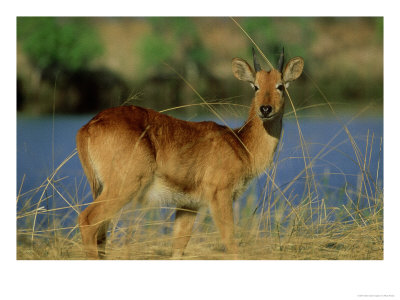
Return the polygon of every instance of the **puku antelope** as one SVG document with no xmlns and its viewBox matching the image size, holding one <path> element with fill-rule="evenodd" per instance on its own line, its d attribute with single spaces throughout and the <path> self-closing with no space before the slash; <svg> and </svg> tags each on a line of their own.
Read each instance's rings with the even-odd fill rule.
<svg viewBox="0 0 400 300">
<path fill-rule="evenodd" d="M 211 122 L 192 122 L 180 120 L 157 112 L 153 110 L 134 106 L 125 106 L 107 109 L 101 112 L 79 130 L 76 137 L 78 154 L 92 191 L 94 201 L 79 216 L 79 224 L 84 248 L 88 258 L 104 258 L 107 230 L 110 220 L 122 207 L 132 200 L 140 201 L 159 199 L 176 205 L 176 214 L 173 233 L 173 257 L 178 258 L 182 256 L 190 238 L 197 212 L 200 207 L 208 205 L 227 252 L 237 257 L 238 249 L 234 239 L 233 201 L 243 192 L 248 182 L 253 178 L 261 174 L 272 162 L 274 153 L 280 138 L 284 108 L 284 91 L 290 82 L 298 78 L 302 73 L 304 62 L 301 57 L 291 58 L 284 68 L 283 50 L 278 63 L 278 69 L 262 70 L 253 50 L 254 71 L 245 60 L 238 58 L 232 59 L 232 68 L 234 76 L 241 81 L 249 82 L 255 91 L 248 118 L 244 126 L 239 129 L 233 129 Z"/>
</svg>

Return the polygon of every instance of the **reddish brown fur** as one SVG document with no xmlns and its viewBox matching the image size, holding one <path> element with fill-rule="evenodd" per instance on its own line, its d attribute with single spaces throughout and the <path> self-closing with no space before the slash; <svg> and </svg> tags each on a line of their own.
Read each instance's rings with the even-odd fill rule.
<svg viewBox="0 0 400 300">
<path fill-rule="evenodd" d="M 89 258 L 96 258 L 104 256 L 106 235 L 109 219 L 129 201 L 151 198 L 165 198 L 178 206 L 174 228 L 174 256 L 181 256 L 188 242 L 197 211 L 201 206 L 208 205 L 228 252 L 237 254 L 237 247 L 234 241 L 232 203 L 241 193 L 249 180 L 258 175 L 271 163 L 281 132 L 283 109 L 283 94 L 276 89 L 276 84 L 282 81 L 282 76 L 276 69 L 268 72 L 262 70 L 256 74 L 254 82 L 260 88 L 252 102 L 248 120 L 243 128 L 234 130 L 211 122 L 188 122 L 164 115 L 153 110 L 132 106 L 126 106 L 108 109 L 100 113 L 78 131 L 77 138 L 77 148 L 82 165 L 92 189 L 94 202 L 80 214 L 79 221 L 84 247 Z M 262 120 L 258 114 L 260 105 L 271 105 L 276 116 L 271 120 Z"/>
</svg>

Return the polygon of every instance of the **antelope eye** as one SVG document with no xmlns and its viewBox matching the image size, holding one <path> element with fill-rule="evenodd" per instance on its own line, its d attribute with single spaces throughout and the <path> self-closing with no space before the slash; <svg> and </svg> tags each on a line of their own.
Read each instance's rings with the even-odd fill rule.
<svg viewBox="0 0 400 300">
<path fill-rule="evenodd" d="M 254 90 L 257 91 L 259 90 L 259 87 L 255 85 L 254 86 Z"/>
<path fill-rule="evenodd" d="M 284 89 L 284 88 L 283 84 L 278 84 L 276 87 L 278 90 L 282 92 Z"/>
</svg>

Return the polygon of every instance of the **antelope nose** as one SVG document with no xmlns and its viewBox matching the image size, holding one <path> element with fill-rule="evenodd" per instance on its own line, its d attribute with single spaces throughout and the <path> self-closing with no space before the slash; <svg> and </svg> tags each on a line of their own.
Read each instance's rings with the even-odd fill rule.
<svg viewBox="0 0 400 300">
<path fill-rule="evenodd" d="M 264 105 L 266 106 L 261 106 L 260 109 L 261 113 L 263 117 L 268 118 L 270 115 L 272 111 L 272 107 L 269 105 Z"/>
</svg>

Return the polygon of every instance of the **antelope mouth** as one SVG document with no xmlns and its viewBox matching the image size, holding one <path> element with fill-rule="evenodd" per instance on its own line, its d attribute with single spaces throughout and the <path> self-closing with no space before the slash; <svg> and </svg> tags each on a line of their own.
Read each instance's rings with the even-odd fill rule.
<svg viewBox="0 0 400 300">
<path fill-rule="evenodd" d="M 270 121 L 277 117 L 280 114 L 278 113 L 274 113 L 276 114 L 272 114 L 267 116 L 259 115 L 260 119 L 264 122 L 266 121 Z"/>
</svg>

